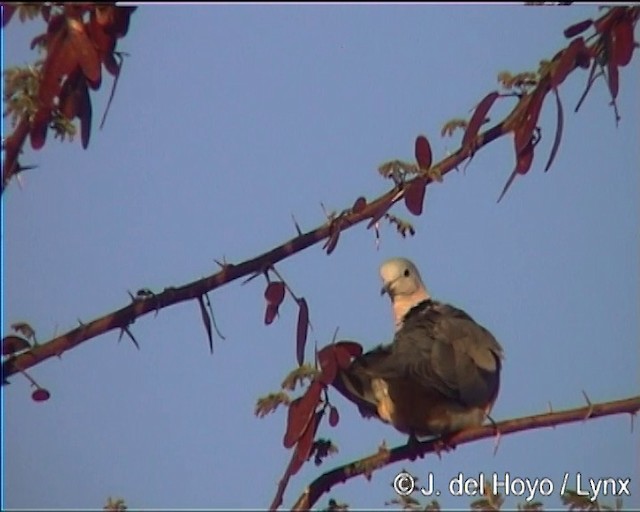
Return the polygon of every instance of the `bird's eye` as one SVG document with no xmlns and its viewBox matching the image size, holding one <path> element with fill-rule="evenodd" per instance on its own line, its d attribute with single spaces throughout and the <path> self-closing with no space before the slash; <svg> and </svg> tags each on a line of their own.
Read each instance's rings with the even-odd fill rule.
<svg viewBox="0 0 640 512">
<path fill-rule="evenodd" d="M 409 277 L 410 274 L 410 270 L 409 269 L 405 269 L 404 274 L 405 277 Z"/>
</svg>

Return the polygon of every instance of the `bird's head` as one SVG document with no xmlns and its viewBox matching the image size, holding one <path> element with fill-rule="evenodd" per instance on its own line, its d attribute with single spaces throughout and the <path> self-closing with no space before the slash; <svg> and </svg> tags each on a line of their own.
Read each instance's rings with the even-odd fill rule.
<svg viewBox="0 0 640 512">
<path fill-rule="evenodd" d="M 407 301 L 415 297 L 416 303 L 429 298 L 428 292 L 415 265 L 409 260 L 405 258 L 393 258 L 384 262 L 380 267 L 380 274 L 383 283 L 381 294 L 388 294 L 392 302 L 399 300 Z"/>
<path fill-rule="evenodd" d="M 415 265 L 409 260 L 405 258 L 393 258 L 384 262 L 380 268 L 380 273 L 383 283 L 381 294 L 388 294 L 392 303 L 392 307 L 394 322 L 396 330 L 401 329 L 406 314 L 415 306 L 424 301 L 431 298 L 425 286 Z"/>
</svg>

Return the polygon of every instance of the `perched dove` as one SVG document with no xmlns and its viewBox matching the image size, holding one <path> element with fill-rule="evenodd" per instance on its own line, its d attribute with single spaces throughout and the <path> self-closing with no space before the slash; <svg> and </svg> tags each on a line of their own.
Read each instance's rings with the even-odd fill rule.
<svg viewBox="0 0 640 512">
<path fill-rule="evenodd" d="M 333 386 L 357 406 L 364 417 L 374 416 L 390 424 L 413 439 L 417 436 L 437 436 L 446 435 L 482 424 L 497 398 L 503 349 L 491 334 L 460 309 L 432 300 L 414 264 L 406 258 L 394 258 L 383 263 L 379 270 L 383 283 L 382 293 L 388 293 L 392 303 L 396 330 L 393 343 L 376 348 L 354 359 L 346 370 L 339 371 Z"/>
</svg>

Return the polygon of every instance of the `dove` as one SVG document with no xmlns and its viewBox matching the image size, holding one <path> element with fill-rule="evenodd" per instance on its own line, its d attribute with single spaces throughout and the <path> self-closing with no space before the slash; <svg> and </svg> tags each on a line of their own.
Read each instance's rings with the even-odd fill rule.
<svg viewBox="0 0 640 512">
<path fill-rule="evenodd" d="M 381 293 L 390 297 L 396 331 L 392 343 L 380 346 L 353 359 L 347 368 L 338 371 L 333 386 L 343 395 L 358 406 L 360 413 L 365 417 L 376 417 L 415 439 L 419 436 L 445 436 L 481 425 L 490 412 L 498 394 L 503 349 L 491 333 L 461 309 L 432 299 L 415 265 L 407 258 L 393 258 L 384 262 L 379 269 L 383 284 Z"/>
</svg>

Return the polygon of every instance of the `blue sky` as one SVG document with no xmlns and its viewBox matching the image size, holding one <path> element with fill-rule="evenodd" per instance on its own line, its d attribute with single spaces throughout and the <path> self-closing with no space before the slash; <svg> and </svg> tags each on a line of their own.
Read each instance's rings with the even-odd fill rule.
<svg viewBox="0 0 640 512">
<path fill-rule="evenodd" d="M 427 135 L 437 160 L 459 144 L 461 134 L 445 140 L 438 133 L 446 120 L 466 116 L 483 95 L 497 87 L 497 72 L 532 70 L 566 44 L 563 28 L 599 13 L 595 6 L 535 8 L 517 6 L 353 5 L 143 6 L 132 17 L 130 32 L 118 47 L 129 54 L 104 130 L 96 129 L 108 95 L 109 80 L 94 98 L 94 127 L 89 149 L 49 138 L 40 152 L 27 149 L 21 163 L 39 165 L 4 193 L 4 333 L 15 320 L 29 321 L 42 341 L 128 303 L 127 290 L 181 285 L 216 271 L 215 258 L 240 263 L 296 235 L 291 214 L 305 231 L 325 221 L 321 202 L 330 210 L 346 209 L 360 194 L 372 199 L 389 189 L 375 169 L 386 159 L 412 159 L 415 136 Z M 501 391 L 492 416 L 497 420 L 510 418 L 584 405 L 583 389 L 594 403 L 638 394 L 639 286 L 639 62 L 621 70 L 621 125 L 616 129 L 605 83 L 599 80 L 579 113 L 573 113 L 588 73 L 576 71 L 559 90 L 565 106 L 564 139 L 552 170 L 542 173 L 554 135 L 555 105 L 550 97 L 541 117 L 542 136 L 531 173 L 517 179 L 500 205 L 495 202 L 513 167 L 512 138 L 507 136 L 479 152 L 469 167 L 428 188 L 424 215 L 413 220 L 418 235 L 405 241 L 385 224 L 378 251 L 373 234 L 362 225 L 345 232 L 331 257 L 318 244 L 277 266 L 297 294 L 307 298 L 318 345 L 329 343 L 337 326 L 340 338 L 357 340 L 368 348 L 392 338 L 389 302 L 379 297 L 378 264 L 398 254 L 416 261 L 433 296 L 461 307 L 493 332 L 506 350 Z M 286 411 L 259 420 L 252 415 L 256 399 L 276 389 L 295 364 L 295 303 L 287 298 L 275 323 L 264 326 L 264 283 L 259 278 L 243 286 L 236 281 L 210 294 L 217 321 L 227 340 L 217 340 L 211 357 L 196 303 L 181 304 L 138 320 L 132 327 L 141 351 L 113 331 L 32 369 L 32 376 L 53 394 L 46 404 L 31 401 L 29 383 L 18 375 L 4 390 L 4 506 L 11 508 L 101 508 L 108 496 L 123 497 L 131 508 L 268 507 L 291 453 L 282 446 Z M 505 436 L 495 457 L 491 439 L 458 447 L 455 452 L 385 469 L 334 488 L 330 496 L 355 508 L 381 506 L 393 497 L 390 481 L 404 467 L 424 479 L 430 470 L 444 483 L 457 474 L 508 473 L 513 477 L 550 478 L 559 487 L 564 471 L 573 476 L 633 478 L 626 507 L 640 507 L 639 428 L 632 433 L 627 415 Z M 335 395 L 342 419 L 337 427 L 322 426 L 321 435 L 331 437 L 341 450 L 319 469 L 309 462 L 291 481 L 283 503 L 290 506 L 307 484 L 322 472 L 375 451 L 383 439 L 392 447 L 407 439 L 386 425 L 362 419 L 351 405 Z M 5 66 L 33 61 L 27 42 L 45 26 L 41 19 L 23 25 L 16 18 L 4 32 Z M 472 498 L 441 495 L 440 505 L 467 509 Z M 507 98 L 489 115 L 496 120 L 514 105 Z M 548 508 L 560 503 L 557 492 L 542 500 Z M 411 218 L 401 203 L 392 213 Z M 506 504 L 514 508 L 521 499 L 508 497 Z"/>
</svg>

